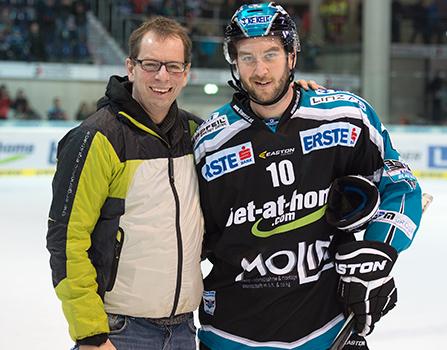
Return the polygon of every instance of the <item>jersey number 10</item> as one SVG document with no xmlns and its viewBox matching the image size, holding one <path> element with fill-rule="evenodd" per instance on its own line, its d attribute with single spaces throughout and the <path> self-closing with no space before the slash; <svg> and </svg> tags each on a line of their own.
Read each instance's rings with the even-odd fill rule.
<svg viewBox="0 0 447 350">
<path fill-rule="evenodd" d="M 292 162 L 289 160 L 283 160 L 278 163 L 274 162 L 265 168 L 271 175 L 273 187 L 279 187 L 281 184 L 286 185 L 291 185 L 295 180 L 295 176 Z"/>
</svg>

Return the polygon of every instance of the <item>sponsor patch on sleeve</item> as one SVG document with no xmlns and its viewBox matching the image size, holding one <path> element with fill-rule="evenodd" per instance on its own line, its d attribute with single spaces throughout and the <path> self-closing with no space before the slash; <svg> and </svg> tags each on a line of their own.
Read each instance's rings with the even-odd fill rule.
<svg viewBox="0 0 447 350">
<path fill-rule="evenodd" d="M 385 176 L 389 177 L 392 182 L 396 183 L 401 182 L 405 182 L 414 190 L 416 187 L 417 180 L 413 174 L 412 174 L 411 170 L 408 165 L 398 160 L 386 159 L 384 162 L 384 170 Z"/>
<path fill-rule="evenodd" d="M 325 124 L 319 127 L 303 131 L 300 132 L 301 146 L 302 146 L 303 154 L 307 154 L 313 151 L 339 146 L 351 147 L 355 147 L 361 132 L 361 128 L 350 123 L 344 122 L 333 123 Z"/>
<path fill-rule="evenodd" d="M 218 115 L 218 113 L 215 113 L 205 122 L 201 125 L 199 127 L 196 132 L 193 136 L 192 140 L 194 144 L 204 137 L 229 125 L 228 119 L 226 115 Z"/>
<path fill-rule="evenodd" d="M 216 292 L 214 291 L 203 291 L 203 298 L 204 312 L 211 315 L 214 315 L 216 304 L 215 298 Z"/>
<path fill-rule="evenodd" d="M 372 222 L 380 222 L 385 223 L 396 226 L 400 230 L 411 240 L 417 228 L 416 224 L 407 216 L 403 214 L 393 211 L 379 210 L 376 215 L 372 220 Z"/>
<path fill-rule="evenodd" d="M 201 170 L 202 175 L 207 181 L 211 181 L 223 175 L 237 170 L 255 163 L 254 153 L 251 142 L 247 142 L 236 146 L 219 151 L 205 158 L 205 163 Z"/>
</svg>

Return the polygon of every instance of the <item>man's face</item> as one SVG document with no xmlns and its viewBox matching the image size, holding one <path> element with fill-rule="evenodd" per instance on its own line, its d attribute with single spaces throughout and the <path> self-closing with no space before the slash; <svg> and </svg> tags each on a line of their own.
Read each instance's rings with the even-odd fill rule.
<svg viewBox="0 0 447 350">
<path fill-rule="evenodd" d="M 293 62 L 294 58 L 286 53 L 279 37 L 266 37 L 243 39 L 236 43 L 237 55 L 237 67 L 242 85 L 250 95 L 261 102 L 268 102 L 279 96 L 288 80 L 289 75 L 289 71 L 293 66 Z"/>
<path fill-rule="evenodd" d="M 166 66 L 161 66 L 160 70 L 156 72 L 149 72 L 144 70 L 140 64 L 129 58 L 126 61 L 127 72 L 129 79 L 133 84 L 132 96 L 152 117 L 163 118 L 187 82 L 187 77 L 189 69 L 189 64 L 183 73 L 170 73 L 166 70 Z M 148 32 L 143 37 L 140 46 L 140 51 L 136 59 L 141 60 L 151 60 L 165 62 L 185 62 L 183 41 L 177 37 L 169 37 L 162 39 L 153 32 Z M 156 120 L 157 123 L 162 120 Z"/>
</svg>

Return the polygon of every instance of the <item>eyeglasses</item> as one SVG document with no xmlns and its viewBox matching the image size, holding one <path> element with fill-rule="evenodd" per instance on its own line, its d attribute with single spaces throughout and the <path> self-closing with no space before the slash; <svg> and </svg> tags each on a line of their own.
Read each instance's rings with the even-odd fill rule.
<svg viewBox="0 0 447 350">
<path fill-rule="evenodd" d="M 168 73 L 180 73 L 184 72 L 188 64 L 189 63 L 170 61 L 172 62 L 163 62 L 155 60 L 147 59 L 145 59 L 141 60 L 136 58 L 132 58 L 133 61 L 139 64 L 140 64 L 141 68 L 147 72 L 158 72 L 161 68 L 164 65 Z"/>
</svg>

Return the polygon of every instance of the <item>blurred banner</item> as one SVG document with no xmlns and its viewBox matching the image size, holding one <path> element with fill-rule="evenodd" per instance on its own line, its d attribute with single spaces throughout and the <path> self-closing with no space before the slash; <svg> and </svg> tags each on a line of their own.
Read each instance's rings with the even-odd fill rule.
<svg viewBox="0 0 447 350">
<path fill-rule="evenodd" d="M 0 175 L 30 175 L 53 174 L 55 170 L 57 149 L 57 143 L 68 131 L 70 127 L 2 127 L 0 130 Z"/>
<path fill-rule="evenodd" d="M 67 126 L 52 126 L 44 127 L 40 126 L 0 127 L 0 175 L 28 175 L 53 174 L 55 169 L 58 141 L 75 125 L 71 124 Z M 446 128 L 426 127 L 413 127 L 401 127 L 389 128 L 394 144 L 401 154 L 402 159 L 408 163 L 417 177 L 430 177 L 447 178 L 447 132 Z"/>
</svg>

